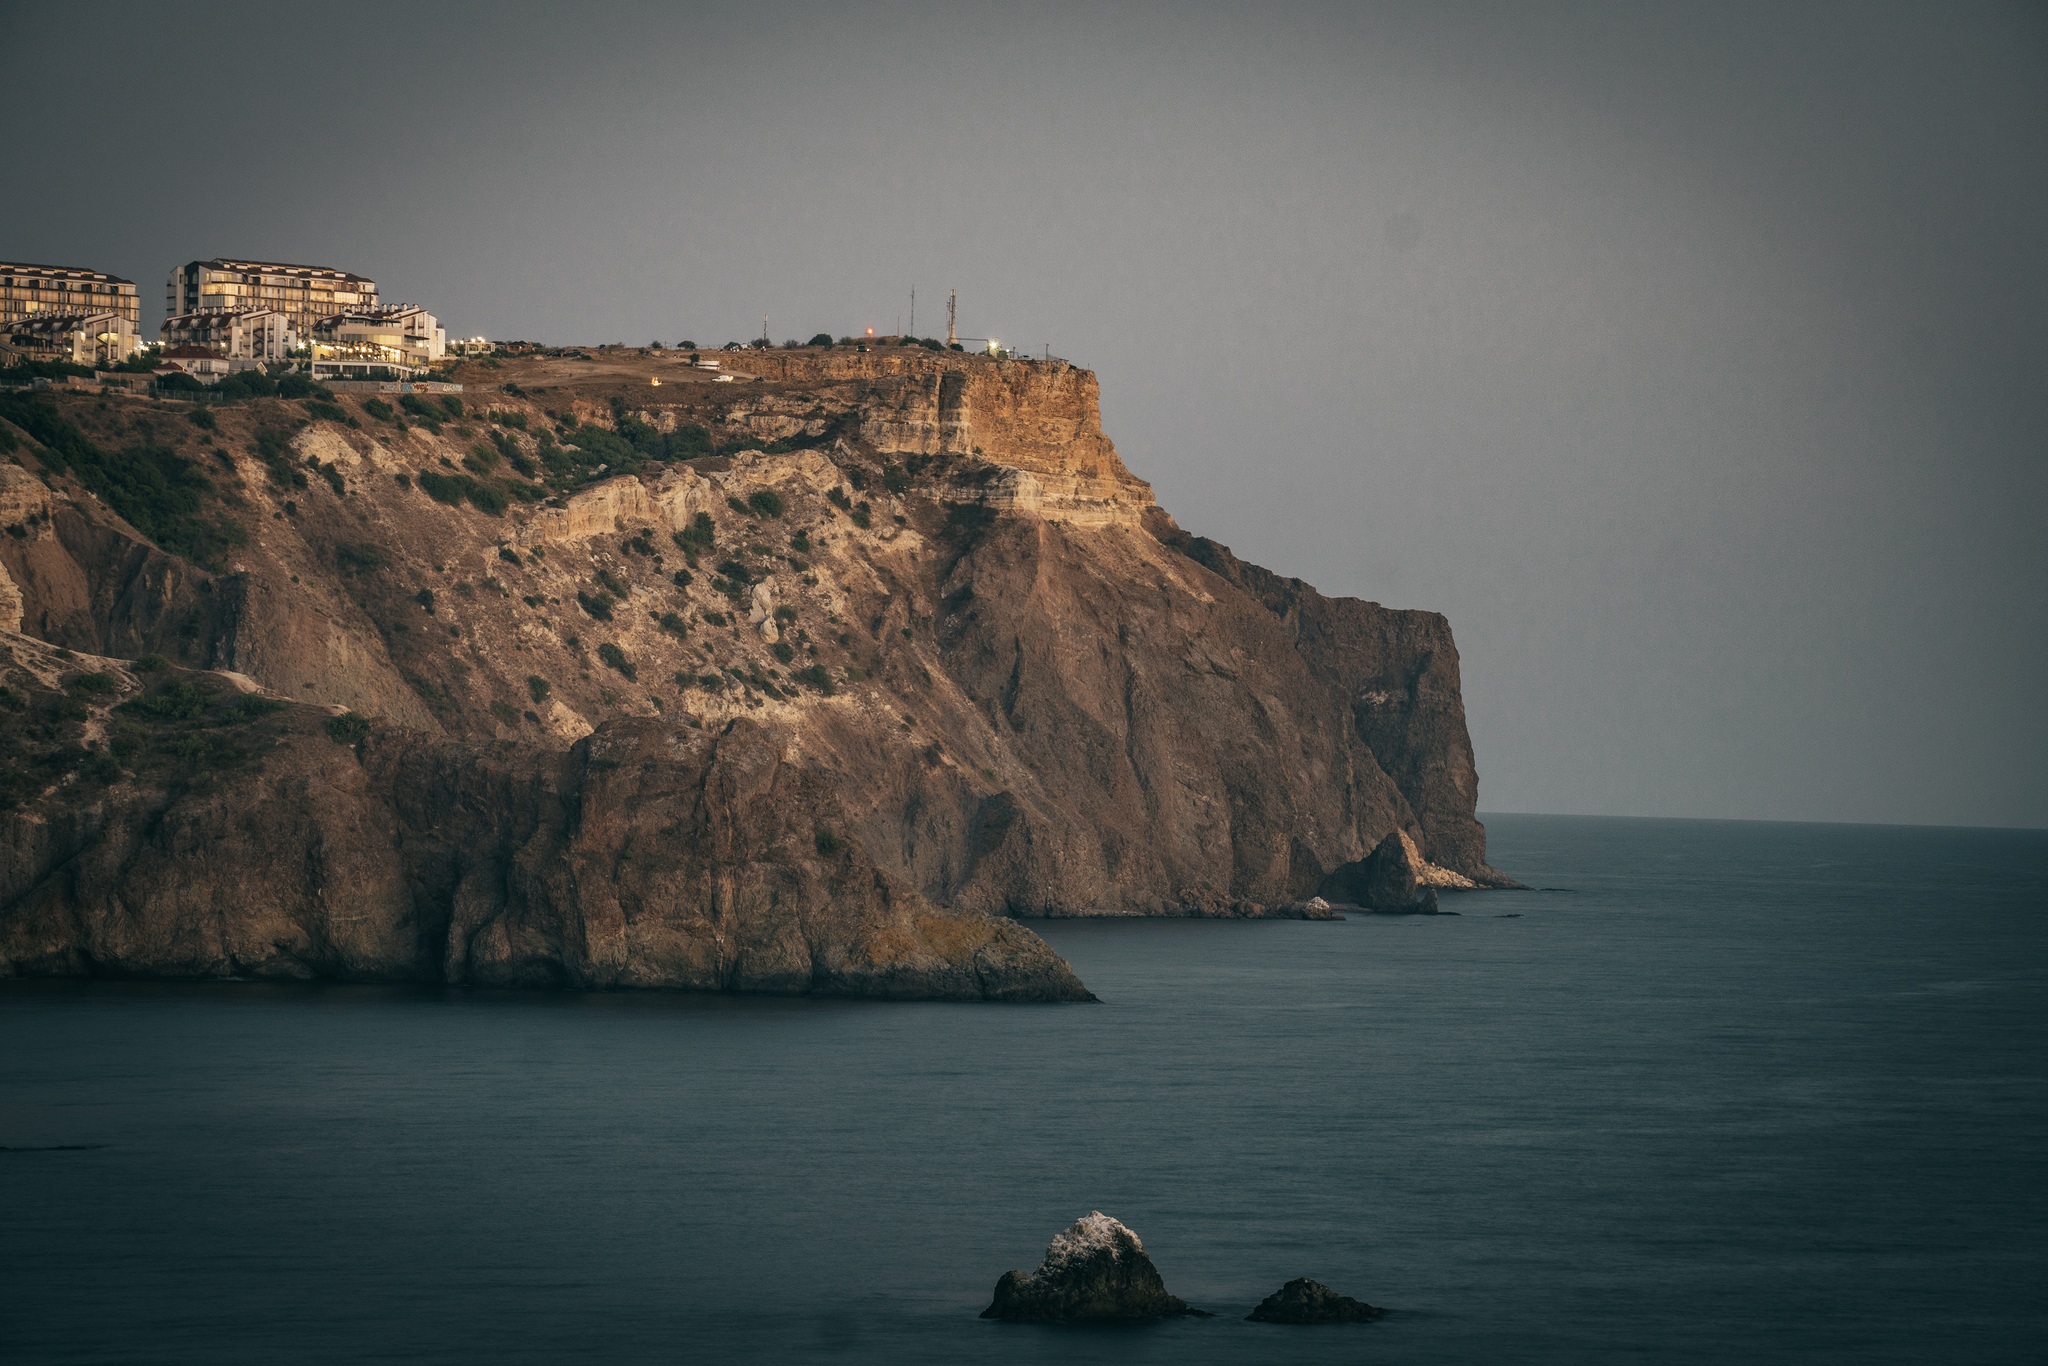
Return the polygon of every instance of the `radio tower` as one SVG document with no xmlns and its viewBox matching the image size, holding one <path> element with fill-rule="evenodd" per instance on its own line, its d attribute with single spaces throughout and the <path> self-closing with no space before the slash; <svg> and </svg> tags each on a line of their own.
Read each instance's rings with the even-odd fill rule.
<svg viewBox="0 0 2048 1366">
<path fill-rule="evenodd" d="M 948 325 L 947 334 L 947 345 L 949 349 L 956 343 L 956 337 L 955 318 L 957 291 L 949 291 L 949 298 L 947 310 Z"/>
<path fill-rule="evenodd" d="M 910 292 L 910 330 L 913 335 L 915 331 L 915 291 L 913 286 Z"/>
</svg>

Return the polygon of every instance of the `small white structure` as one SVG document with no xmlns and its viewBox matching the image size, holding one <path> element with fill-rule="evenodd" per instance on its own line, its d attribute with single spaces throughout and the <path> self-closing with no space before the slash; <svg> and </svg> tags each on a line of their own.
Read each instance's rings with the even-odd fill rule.
<svg viewBox="0 0 2048 1366">
<path fill-rule="evenodd" d="M 237 368 L 229 357 L 214 349 L 190 345 L 165 348 L 154 372 L 159 375 L 186 374 L 204 384 L 216 383 Z"/>
</svg>

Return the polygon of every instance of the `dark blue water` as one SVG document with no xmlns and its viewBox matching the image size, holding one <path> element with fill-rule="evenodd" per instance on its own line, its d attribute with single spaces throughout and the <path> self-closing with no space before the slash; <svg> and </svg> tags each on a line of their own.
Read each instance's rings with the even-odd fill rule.
<svg viewBox="0 0 2048 1366">
<path fill-rule="evenodd" d="M 1555 891 L 1456 897 L 1461 916 L 1308 923 L 1056 923 L 1044 930 L 1104 1002 L 1080 1007 L 896 1005 L 267 986 L 13 983 L 0 986 L 0 1145 L 98 1144 L 88 1151 L 0 1153 L 0 1341 L 19 1363 L 961 1361 L 2039 1361 L 2048 1328 L 2048 833 L 1501 816 L 1491 820 L 1496 863 Z M 1113 1331 L 1000 1325 L 976 1318 L 1003 1270 L 1035 1266 L 1051 1233 L 1096 1208 L 1138 1230 L 1174 1292 L 1224 1317 Z M 1375 1325 L 1301 1330 L 1241 1323 L 1256 1300 L 1298 1274 L 1397 1311 Z"/>
</svg>

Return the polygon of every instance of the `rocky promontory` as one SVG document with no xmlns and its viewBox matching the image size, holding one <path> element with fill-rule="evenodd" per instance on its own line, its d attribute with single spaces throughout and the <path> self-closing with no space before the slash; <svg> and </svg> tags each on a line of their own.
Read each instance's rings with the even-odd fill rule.
<svg viewBox="0 0 2048 1366">
<path fill-rule="evenodd" d="M 15 625 L 0 674 L 22 705 L 0 707 L 0 839 L 21 852 L 0 875 L 0 974 L 209 972 L 406 977 L 430 959 L 442 980 L 756 988 L 1067 999 L 1080 989 L 1037 958 L 1019 916 L 1322 916 L 1395 835 L 1418 888 L 1506 886 L 1487 862 L 1453 640 L 1442 616 L 1323 596 L 1178 528 L 1100 430 L 1094 375 L 1063 363 L 841 348 L 728 356 L 735 384 L 671 355 L 627 352 L 463 365 L 461 395 L 278 394 L 200 408 L 95 392 L 0 393 L 0 628 Z M 170 678 L 280 703 L 278 747 L 237 767 L 219 699 L 169 741 L 132 713 Z M 734 824 L 717 796 L 745 773 L 760 818 Z M 326 741 L 320 718 L 346 712 L 366 727 L 347 747 Z M 345 920 L 321 921 L 322 904 L 373 889 Z M 270 869 L 315 868 L 273 898 Z M 118 693 L 80 692 L 85 674 L 114 677 Z"/>
</svg>

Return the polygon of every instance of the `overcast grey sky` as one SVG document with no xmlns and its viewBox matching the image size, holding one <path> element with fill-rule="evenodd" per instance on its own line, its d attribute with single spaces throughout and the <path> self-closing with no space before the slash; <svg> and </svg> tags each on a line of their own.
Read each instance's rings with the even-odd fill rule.
<svg viewBox="0 0 2048 1366">
<path fill-rule="evenodd" d="M 451 331 L 564 342 L 737 339 L 892 326 L 916 287 L 921 331 L 941 330 L 946 290 L 960 290 L 961 332 L 1062 354 L 1099 372 L 1109 434 L 1183 525 L 1329 592 L 1447 613 L 1458 635 L 1485 810 L 2048 826 L 2048 264 L 2048 21 L 2038 5 L 776 5 L 36 6 L 5 0 L 13 153 L 0 257 L 86 266 L 136 278 L 152 331 L 169 270 L 199 256 L 240 255 L 349 268 L 439 312 Z"/>
</svg>

